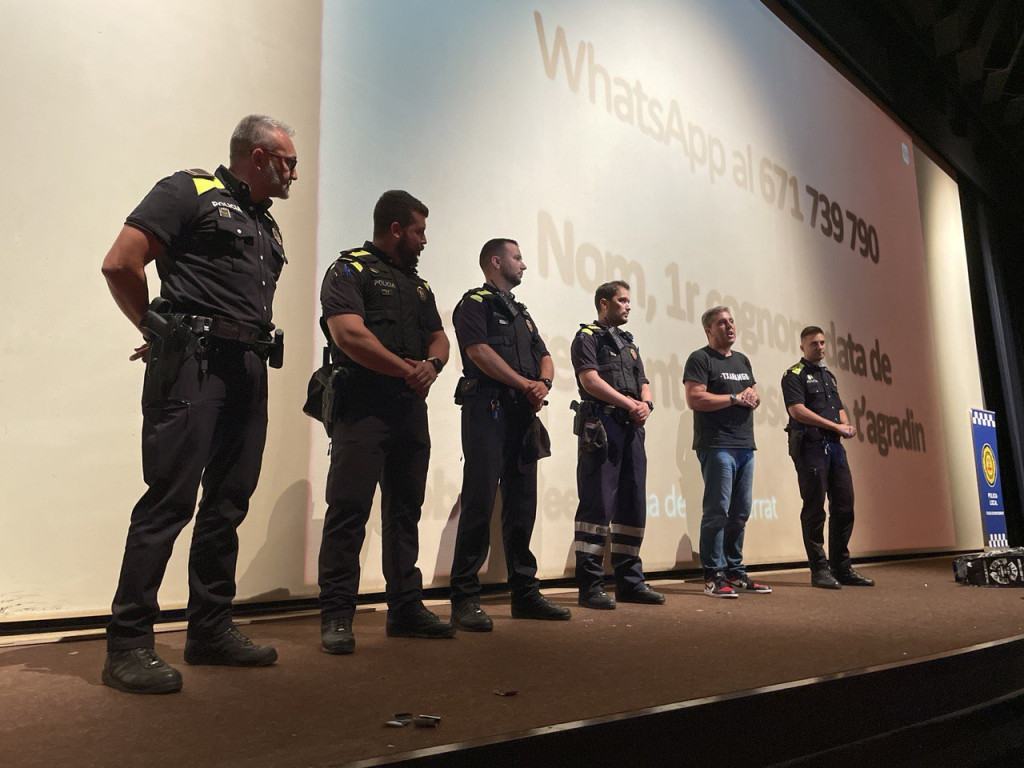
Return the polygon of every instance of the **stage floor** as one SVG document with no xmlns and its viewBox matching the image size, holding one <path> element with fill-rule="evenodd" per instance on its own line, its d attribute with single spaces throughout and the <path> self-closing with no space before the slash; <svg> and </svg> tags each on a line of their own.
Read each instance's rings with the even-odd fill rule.
<svg viewBox="0 0 1024 768">
<path fill-rule="evenodd" d="M 256 642 L 275 645 L 281 658 L 274 667 L 259 669 L 188 667 L 183 661 L 184 632 L 160 632 L 156 650 L 184 673 L 184 691 L 168 696 L 130 696 L 107 689 L 99 682 L 105 648 L 102 638 L 0 647 L 0 767 L 17 768 L 32 766 L 232 766 L 289 768 L 329 766 L 477 739 L 915 659 L 1024 634 L 1024 590 L 963 587 L 953 582 L 950 557 L 858 566 L 878 586 L 830 591 L 811 588 L 806 570 L 758 573 L 758 579 L 774 587 L 774 593 L 723 600 L 706 597 L 698 580 L 654 582 L 669 597 L 666 606 L 621 605 L 613 612 L 588 611 L 575 606 L 575 592 L 549 590 L 550 598 L 573 609 L 572 621 L 552 623 L 511 620 L 507 599 L 484 599 L 484 607 L 496 620 L 493 634 L 460 633 L 454 641 L 386 638 L 383 610 L 362 611 L 355 617 L 356 654 L 336 657 L 320 651 L 318 615 L 258 621 L 244 628 Z M 387 728 L 385 722 L 400 712 L 441 716 L 438 728 Z M 447 617 L 447 603 L 434 609 Z"/>
</svg>

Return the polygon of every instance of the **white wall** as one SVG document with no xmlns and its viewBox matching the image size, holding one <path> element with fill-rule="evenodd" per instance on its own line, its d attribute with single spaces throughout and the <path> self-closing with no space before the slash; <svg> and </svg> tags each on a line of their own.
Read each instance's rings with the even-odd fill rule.
<svg viewBox="0 0 1024 768">
<path fill-rule="evenodd" d="M 274 115 L 295 127 L 300 177 L 289 200 L 274 204 L 290 258 L 277 293 L 275 321 L 287 331 L 287 367 L 271 374 L 271 427 L 261 483 L 241 533 L 240 597 L 276 590 L 303 591 L 301 561 L 308 493 L 305 417 L 298 413 L 311 365 L 314 253 L 319 119 L 320 3 L 236 0 L 214 3 L 191 0 L 157 3 L 0 0 L 0 90 L 5 104 L 0 134 L 8 182 L 0 186 L 0 207 L 7 231 L 0 252 L 7 277 L 0 285 L 0 304 L 4 311 L 0 383 L 0 620 L 109 612 L 130 511 L 142 491 L 139 404 L 143 366 L 127 360 L 139 337 L 112 302 L 100 272 L 100 263 L 128 214 L 159 178 L 179 169 L 226 164 L 229 136 L 240 117 L 256 111 Z M 169 608 L 186 600 L 186 539 L 180 541 L 160 595 Z"/>
</svg>

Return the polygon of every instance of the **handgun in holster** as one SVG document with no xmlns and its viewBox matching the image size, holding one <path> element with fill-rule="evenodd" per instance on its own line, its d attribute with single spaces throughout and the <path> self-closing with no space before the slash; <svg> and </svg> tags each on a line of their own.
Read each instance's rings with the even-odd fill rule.
<svg viewBox="0 0 1024 768">
<path fill-rule="evenodd" d="M 331 436 L 334 422 L 337 420 L 343 400 L 344 391 L 348 388 L 353 371 L 343 366 L 335 366 L 330 359 L 330 347 L 325 345 L 322 366 L 313 373 L 308 384 L 306 401 L 303 407 L 305 413 L 323 424 L 327 435 Z"/>
<path fill-rule="evenodd" d="M 601 460 L 606 455 L 608 443 L 607 432 L 599 416 L 599 410 L 590 402 L 573 401 L 569 406 L 576 413 L 573 426 L 574 434 L 578 436 L 579 449 L 585 454 L 589 454 Z"/>
<path fill-rule="evenodd" d="M 790 424 L 785 429 L 788 435 L 788 452 L 791 458 L 797 459 L 799 455 L 806 430 L 796 425 Z"/>
<path fill-rule="evenodd" d="M 142 400 L 144 406 L 167 399 L 179 373 L 181 365 L 186 358 L 194 353 L 198 345 L 198 339 L 184 322 L 182 314 L 171 314 L 171 303 L 160 296 L 152 301 L 140 322 L 140 327 L 149 344 Z"/>
</svg>

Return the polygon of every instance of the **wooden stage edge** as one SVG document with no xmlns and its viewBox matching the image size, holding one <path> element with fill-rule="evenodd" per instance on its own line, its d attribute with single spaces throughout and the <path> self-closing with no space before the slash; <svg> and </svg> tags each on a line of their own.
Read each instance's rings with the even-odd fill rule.
<svg viewBox="0 0 1024 768">
<path fill-rule="evenodd" d="M 366 609 L 355 615 L 356 653 L 338 658 L 321 652 L 317 613 L 241 621 L 248 636 L 279 649 L 279 663 L 263 669 L 192 667 L 183 662 L 184 631 L 165 624 L 155 638 L 159 654 L 183 673 L 184 690 L 170 696 L 138 697 L 111 691 L 99 682 L 106 644 L 95 631 L 5 637 L 0 643 L 0 767 L 13 768 L 145 765 L 149 768 L 338 768 L 342 766 L 587 766 L 714 766 L 718 768 L 884 766 L 1024 767 L 1024 590 L 966 587 L 953 582 L 950 556 L 857 564 L 878 586 L 831 591 L 811 588 L 807 570 L 758 571 L 757 578 L 773 587 L 775 593 L 724 600 L 705 597 L 700 580 L 659 579 L 653 584 L 668 596 L 665 606 L 619 605 L 613 612 L 580 609 L 572 589 L 545 588 L 550 599 L 574 611 L 568 623 L 512 620 L 507 595 L 487 595 L 482 604 L 495 622 L 493 633 L 461 633 L 453 641 L 387 638 L 383 610 Z M 437 728 L 385 727 L 399 711 L 441 716 Z M 447 602 L 436 601 L 432 609 L 446 617 Z"/>
<path fill-rule="evenodd" d="M 716 765 L 782 768 L 898 766 L 988 766 L 992 768 L 1024 765 L 1024 636 L 1017 636 L 915 660 L 866 668 L 546 727 L 343 764 L 349 767 L 474 765 L 496 767 L 532 765 L 647 766 Z M 991 677 L 991 669 L 1002 669 L 1006 676 Z M 738 731 L 754 732 L 759 738 L 748 738 Z M 883 691 L 897 692 L 897 696 L 884 696 Z"/>
</svg>

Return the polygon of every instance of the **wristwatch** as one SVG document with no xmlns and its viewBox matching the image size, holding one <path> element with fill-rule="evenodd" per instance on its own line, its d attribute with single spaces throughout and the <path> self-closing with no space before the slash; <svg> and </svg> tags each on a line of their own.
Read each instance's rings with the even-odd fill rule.
<svg viewBox="0 0 1024 768">
<path fill-rule="evenodd" d="M 437 357 L 430 357 L 425 360 L 432 364 L 437 374 L 440 374 L 444 366 L 441 360 Z"/>
<path fill-rule="evenodd" d="M 735 404 L 739 401 L 738 400 L 737 396 L 734 394 L 730 394 L 730 398 L 731 404 Z"/>
<path fill-rule="evenodd" d="M 655 407 L 653 402 L 649 400 L 646 401 L 643 401 L 648 405 L 650 413 L 651 412 L 653 412 L 654 408 Z"/>
<path fill-rule="evenodd" d="M 551 379 L 542 378 L 538 380 L 545 385 L 549 391 L 552 389 L 553 383 Z"/>
</svg>

